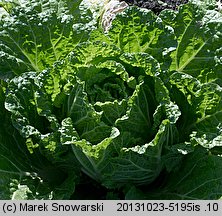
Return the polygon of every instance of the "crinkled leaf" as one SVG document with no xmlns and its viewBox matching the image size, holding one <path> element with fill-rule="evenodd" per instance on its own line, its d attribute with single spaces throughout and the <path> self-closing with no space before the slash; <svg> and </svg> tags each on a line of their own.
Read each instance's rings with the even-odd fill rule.
<svg viewBox="0 0 222 216">
<path fill-rule="evenodd" d="M 179 73 L 174 73 L 171 77 L 170 82 L 177 87 L 177 88 L 182 94 L 182 96 L 188 109 L 182 110 L 182 116 L 190 114 L 188 113 L 193 113 L 193 118 L 188 121 L 184 121 L 185 124 L 183 129 L 189 133 L 190 133 L 192 143 L 201 145 L 207 148 L 212 148 L 216 146 L 221 146 L 222 130 L 221 131 L 222 111 L 221 113 L 222 105 L 222 90 L 220 86 L 214 83 L 210 83 L 202 84 L 196 79 L 187 74 Z M 178 100 L 179 98 L 175 99 Z"/>
<path fill-rule="evenodd" d="M 109 125 L 114 125 L 117 119 L 121 117 L 126 113 L 127 105 L 127 101 L 125 100 L 123 100 L 119 102 L 116 100 L 112 102 L 109 102 L 109 101 L 102 103 L 103 102 L 98 102 L 95 104 L 96 108 L 102 111 L 102 120 L 108 124 Z"/>
<path fill-rule="evenodd" d="M 118 46 L 124 52 L 128 53 L 139 52 L 143 52 L 151 54 L 154 57 L 160 62 L 162 66 L 166 67 L 171 60 L 167 57 L 170 52 L 175 49 L 176 45 L 172 28 L 168 27 L 163 24 L 161 19 L 155 15 L 152 11 L 145 9 L 134 7 L 129 7 L 123 11 L 124 12 L 119 13 L 113 21 L 112 26 L 108 32 L 107 36 L 110 41 Z M 170 61 L 167 63 L 166 59 Z"/>
<path fill-rule="evenodd" d="M 164 11 L 162 12 L 161 17 L 165 22 L 173 28 L 175 33 L 178 44 L 176 50 L 172 52 L 171 56 L 172 58 L 172 63 L 170 69 L 189 74 L 197 78 L 203 82 L 208 82 L 214 80 L 221 79 L 221 73 L 220 73 L 222 65 L 220 56 L 222 55 L 221 51 L 222 35 L 222 14 L 214 10 L 207 10 L 203 7 L 196 4 L 188 3 L 190 4 L 183 5 L 178 12 Z"/>
<path fill-rule="evenodd" d="M 79 41 L 78 37 L 75 37 L 77 31 L 72 27 L 75 20 L 79 5 L 81 1 L 77 0 L 78 1 L 29 1 L 17 2 L 17 4 L 8 15 L 1 18 L 0 23 L 0 71 L 1 69 L 0 77 L 6 79 L 30 70 L 39 72 L 43 69 L 52 65 L 56 61 L 58 61 L 65 57 L 76 45 Z M 79 29 L 79 30 L 83 35 L 83 30 Z"/>
<path fill-rule="evenodd" d="M 33 72 L 28 72 L 30 73 L 25 73 L 18 77 L 12 79 L 8 86 L 9 89 L 6 96 L 5 106 L 12 114 L 11 118 L 14 126 L 26 140 L 26 145 L 30 153 L 41 150 L 41 153 L 51 161 L 54 163 L 63 163 L 65 167 L 71 160 L 73 163 L 73 158 L 68 156 L 71 156 L 68 150 L 69 147 L 63 146 L 60 142 L 60 134 L 59 130 L 60 126 L 58 120 L 54 114 L 55 107 L 51 103 L 49 95 L 46 94 L 45 89 L 42 85 L 44 77 Z M 50 84 L 54 85 L 56 83 L 53 82 Z"/>
<path fill-rule="evenodd" d="M 111 169 L 105 172 L 103 183 L 105 186 L 113 188 L 119 187 L 123 185 L 127 182 L 137 185 L 148 184 L 154 181 L 160 173 L 162 169 L 163 164 L 161 158 L 162 150 L 166 142 L 167 142 L 169 129 L 171 127 L 168 120 L 164 120 L 161 124 L 157 133 L 152 141 L 148 143 L 141 145 L 131 135 L 131 134 L 126 132 L 119 136 L 113 140 L 113 145 L 117 152 L 117 156 L 114 155 L 110 160 L 111 165 Z"/>
<path fill-rule="evenodd" d="M 216 84 L 212 83 L 208 83 L 210 84 L 205 84 L 201 86 L 198 97 L 198 104 L 197 111 L 196 111 L 200 116 L 197 121 L 196 124 L 196 130 L 192 133 L 191 137 L 192 136 L 191 140 L 205 147 L 210 149 L 217 146 L 222 146 L 222 98 L 222 88 Z"/>
<path fill-rule="evenodd" d="M 173 173 L 168 176 L 167 181 L 161 187 L 157 188 L 148 188 L 147 193 L 138 188 L 133 187 L 128 191 L 126 195 L 126 199 L 139 199 L 143 200 L 147 199 L 180 200 L 216 200 L 221 198 L 222 190 L 221 160 L 221 156 L 209 155 L 204 149 L 198 148 L 192 153 L 187 155 L 183 161 L 178 171 Z"/>
<path fill-rule="evenodd" d="M 39 131 L 44 131 L 46 126 L 47 120 L 40 117 L 37 110 L 35 96 L 35 91 L 37 88 L 34 83 L 34 79 L 36 75 L 35 73 L 27 73 L 22 76 L 17 78 L 14 78 L 9 85 L 9 90 L 7 94 L 5 105 L 6 109 L 12 112 L 12 118 L 14 125 L 24 137 L 28 137 L 33 135 L 37 136 L 41 135 Z"/>
<path fill-rule="evenodd" d="M 166 191 L 166 198 L 171 199 L 188 199 L 192 200 L 197 199 L 211 199 L 211 200 L 220 198 L 222 193 L 222 189 L 221 160 L 221 156 L 209 155 L 204 151 L 202 152 L 197 150 L 192 154 L 187 155 L 186 159 L 181 167 L 180 171 L 172 175 L 169 179 L 167 189 L 168 187 L 169 195 Z"/>
<path fill-rule="evenodd" d="M 105 60 L 103 59 L 109 59 L 117 57 L 121 54 L 121 50 L 119 48 L 112 44 L 108 44 L 104 42 L 96 41 L 94 42 L 89 42 L 81 43 L 77 46 L 75 48 L 70 54 L 70 56 L 72 64 L 81 65 L 81 66 L 86 65 L 95 64 Z"/>
<path fill-rule="evenodd" d="M 157 104 L 155 97 L 155 94 L 153 90 L 154 86 L 153 85 L 153 80 L 152 78 L 148 79 L 149 78 L 146 79 L 147 83 L 142 83 L 138 85 L 131 98 L 129 99 L 128 104 L 126 115 L 125 115 L 117 120 L 116 124 L 118 128 L 122 131 L 130 132 L 134 137 L 140 138 L 145 141 L 146 141 L 152 137 L 152 132 L 151 130 L 153 122 L 152 114 L 153 114 Z"/>
<path fill-rule="evenodd" d="M 137 77 L 141 75 L 144 76 L 145 74 L 148 75 L 152 76 L 157 75 L 160 73 L 160 67 L 159 62 L 150 55 L 146 53 L 143 53 L 137 52 L 135 53 L 125 53 L 120 56 L 120 60 L 127 64 L 126 68 L 127 67 L 130 67 L 130 75 L 133 75 Z"/>
<path fill-rule="evenodd" d="M 73 122 L 74 126 L 78 132 L 79 136 L 83 139 L 89 140 L 90 142 L 94 143 L 98 143 L 110 134 L 111 128 L 103 123 L 101 120 L 101 115 L 102 113 L 96 111 L 94 108 L 88 101 L 87 95 L 85 91 L 84 83 L 77 80 L 76 79 L 75 85 L 74 83 L 68 94 L 67 103 L 65 107 L 67 111 L 66 116 L 71 118 Z"/>
<path fill-rule="evenodd" d="M 76 175 L 74 171 L 72 179 L 71 176 L 66 179 L 62 177 L 67 174 L 58 167 L 53 165 L 42 155 L 38 151 L 31 154 L 27 149 L 25 142 L 25 140 L 12 125 L 10 121 L 10 115 L 8 111 L 4 109 L 4 99 L 5 101 L 4 93 L 0 86 L 0 105 L 1 109 L 0 118 L 1 119 L 0 132 L 0 199 L 26 199 L 57 199 L 64 198 L 69 199 L 71 195 L 74 192 Z M 67 184 L 72 190 L 67 191 Z"/>
</svg>

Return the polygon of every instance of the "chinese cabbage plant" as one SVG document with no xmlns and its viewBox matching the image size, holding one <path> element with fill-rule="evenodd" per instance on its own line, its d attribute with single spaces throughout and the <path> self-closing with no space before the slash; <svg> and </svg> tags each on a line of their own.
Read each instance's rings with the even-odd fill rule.
<svg viewBox="0 0 222 216">
<path fill-rule="evenodd" d="M 164 10 L 157 16 L 152 11 L 135 7 L 128 7 L 115 18 L 109 31 L 105 33 L 100 25 L 100 19 L 89 10 L 83 10 L 85 4 L 67 1 L 43 1 L 40 5 L 39 1 L 26 1 L 25 7 L 18 2 L 0 21 L 0 67 L 1 89 L 0 102 L 1 108 L 0 153 L 0 179 L 2 183 L 0 195 L 1 199 L 70 199 L 78 196 L 77 189 L 85 180 L 85 175 L 90 177 L 90 187 L 102 187 L 106 192 L 105 198 L 109 198 L 110 194 L 121 199 L 122 193 L 126 199 L 219 199 L 222 195 L 222 149 L 222 75 L 221 45 L 222 39 L 222 14 L 210 6 L 202 5 L 194 1 L 180 7 L 178 11 Z"/>
</svg>

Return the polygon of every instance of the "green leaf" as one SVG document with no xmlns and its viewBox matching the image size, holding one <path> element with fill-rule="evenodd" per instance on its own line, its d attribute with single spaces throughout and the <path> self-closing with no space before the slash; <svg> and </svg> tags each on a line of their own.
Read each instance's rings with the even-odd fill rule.
<svg viewBox="0 0 222 216">
<path fill-rule="evenodd" d="M 200 3 L 189 3 L 179 8 L 177 12 L 166 10 L 157 16 L 149 10 L 133 7 L 129 7 L 116 16 L 109 31 L 104 34 L 96 25 L 100 11 L 77 1 L 56 1 L 45 2 L 25 1 L 23 6 L 19 1 L 17 7 L 12 6 L 8 13 L 0 18 L 0 78 L 5 80 L 0 83 L 0 154 L 0 197 L 16 199 L 67 199 L 79 196 L 74 194 L 76 184 L 95 186 L 111 194 L 123 194 L 128 191 L 125 198 L 169 199 L 212 199 L 221 197 L 221 176 L 220 172 L 222 132 L 221 46 L 221 14 L 207 6 L 201 8 Z"/>
<path fill-rule="evenodd" d="M 108 102 L 101 103 L 103 102 L 97 102 L 95 105 L 96 109 L 98 109 L 102 111 L 102 120 L 109 125 L 114 125 L 117 119 L 122 117 L 126 112 L 127 106 L 127 101 L 123 99 L 123 100 L 119 102 L 116 100 L 112 102 L 106 101 Z"/>
<path fill-rule="evenodd" d="M 56 166 L 51 164 L 45 157 L 38 152 L 33 152 L 31 155 L 26 146 L 25 140 L 12 125 L 10 120 L 11 116 L 9 112 L 4 108 L 4 104 L 5 96 L 0 85 L 0 105 L 1 109 L 0 118 L 1 119 L 0 132 L 0 199 L 4 200 L 13 199 L 25 200 L 30 199 L 58 199 L 62 197 L 61 194 L 60 196 L 56 195 L 68 189 L 62 185 L 69 184 L 70 188 L 74 188 L 75 184 L 74 174 L 72 179 L 70 178 L 65 179 L 60 177 L 66 175 L 66 173 Z M 69 193 L 66 191 L 66 195 L 62 196 L 68 199 L 72 194 L 74 189 L 71 189 Z"/>
<path fill-rule="evenodd" d="M 167 67 L 167 61 L 171 60 L 167 57 L 169 53 L 176 48 L 176 42 L 174 36 L 173 29 L 168 26 L 165 26 L 160 18 L 156 16 L 153 12 L 149 10 L 136 7 L 127 7 L 123 12 L 119 13 L 113 21 L 112 26 L 108 32 L 107 36 L 110 41 L 118 46 L 123 52 L 128 53 L 140 52 L 145 53 L 149 53 L 159 61 L 164 68 Z"/>
<path fill-rule="evenodd" d="M 153 91 L 152 81 L 153 83 L 153 81 L 151 77 L 150 79 L 146 79 L 147 83 L 143 83 L 139 84 L 133 94 L 128 101 L 128 106 L 127 110 L 126 115 L 117 120 L 116 124 L 118 128 L 122 131 L 126 131 L 131 133 L 133 137 L 139 137 L 143 140 L 146 141 L 152 137 L 152 132 L 151 130 L 153 122 L 152 115 L 157 105 Z"/>
<path fill-rule="evenodd" d="M 70 157 L 70 151 L 68 146 L 63 146 L 63 143 L 60 143 L 60 137 L 61 135 L 59 131 L 61 127 L 57 118 L 54 113 L 57 109 L 53 105 L 50 99 L 50 95 L 46 94 L 46 92 L 43 83 L 47 83 L 50 76 L 47 77 L 41 76 L 48 73 L 44 72 L 45 73 L 37 75 L 36 73 L 32 72 L 22 74 L 20 77 L 12 79 L 8 86 L 9 90 L 6 96 L 5 105 L 6 109 L 12 113 L 12 121 L 14 126 L 19 132 L 26 140 L 25 142 L 28 149 L 30 153 L 36 152 L 40 151 L 42 155 L 55 164 L 61 163 L 65 167 L 67 168 L 69 163 L 73 162 L 74 158 Z M 56 82 L 50 82 L 54 86 Z"/>
<path fill-rule="evenodd" d="M 138 185 L 149 184 L 155 180 L 160 173 L 162 169 L 162 162 L 161 158 L 162 150 L 164 146 L 167 141 L 169 128 L 171 127 L 168 120 L 164 120 L 161 124 L 157 133 L 152 141 L 148 143 L 142 145 L 133 138 L 130 133 L 125 132 L 113 140 L 113 146 L 116 151 L 116 156 L 114 156 L 110 159 L 111 167 L 110 169 L 106 169 L 104 177 L 103 184 L 109 188 L 115 188 L 120 187 L 126 184 L 131 184 Z"/>
<path fill-rule="evenodd" d="M 64 74 L 74 75 L 71 71 L 74 71 L 76 76 L 85 83 L 85 90 L 87 94 L 89 102 L 93 105 L 97 102 L 102 102 L 111 101 L 126 99 L 132 93 L 132 89 L 136 87 L 136 82 L 135 77 L 129 75 L 125 66 L 120 59 L 121 51 L 115 46 L 107 44 L 106 43 L 97 41 L 92 43 L 91 42 L 79 44 L 73 52 L 69 56 L 65 64 Z"/>
<path fill-rule="evenodd" d="M 76 36 L 75 38 L 76 32 L 72 26 L 75 21 L 75 17 L 77 13 L 80 0 L 74 1 L 49 1 L 51 2 L 45 1 L 25 1 L 16 5 L 7 16 L 2 17 L 0 21 L 0 72 L 1 70 L 0 77 L 6 79 L 18 75 L 27 71 L 35 71 L 39 72 L 44 69 L 52 65 L 56 61 L 63 59 L 76 45 L 80 41 Z M 79 29 L 78 31 L 83 32 Z"/>
<path fill-rule="evenodd" d="M 222 192 L 222 186 L 221 182 L 222 177 L 221 172 L 221 156 L 209 155 L 206 150 L 199 148 L 192 153 L 187 155 L 182 162 L 182 164 L 177 172 L 172 173 L 167 177 L 167 181 L 163 182 L 163 184 L 157 188 L 147 188 L 147 191 L 145 192 L 139 188 L 131 187 L 128 191 L 126 195 L 126 199 L 145 200 L 149 199 L 156 200 L 160 199 L 169 200 L 216 200 L 221 198 Z"/>
<path fill-rule="evenodd" d="M 96 41 L 93 42 L 84 42 L 77 45 L 73 51 L 73 52 L 70 53 L 69 57 L 71 58 L 71 62 L 72 64 L 76 64 L 76 66 L 80 65 L 81 66 L 93 64 L 97 64 L 102 61 L 109 59 L 114 59 L 121 55 L 121 51 L 119 48 L 112 44 L 108 44 L 104 42 Z"/>
<path fill-rule="evenodd" d="M 204 83 L 212 81 L 217 81 L 218 78 L 221 79 L 220 69 L 222 64 L 219 56 L 221 56 L 222 28 L 222 14 L 213 10 L 207 10 L 203 7 L 196 4 L 188 3 L 190 4 L 183 5 L 177 13 L 173 13 L 173 15 L 171 11 L 163 11 L 161 15 L 162 20 L 173 28 L 177 39 L 178 45 L 175 51 L 173 51 L 171 55 L 172 61 L 170 68 L 170 70 L 174 71 L 183 72 L 191 75 L 197 78 Z"/>
<path fill-rule="evenodd" d="M 182 92 L 182 96 L 187 104 L 187 108 L 182 110 L 182 116 L 188 116 L 190 112 L 194 116 L 188 121 L 184 120 L 182 128 L 188 133 L 190 133 L 191 141 L 194 145 L 198 144 L 210 149 L 216 146 L 221 146 L 221 131 L 222 111 L 221 113 L 222 103 L 221 99 L 222 97 L 222 90 L 220 86 L 214 83 L 210 83 L 202 84 L 196 79 L 186 74 L 180 73 L 174 73 L 171 77 L 170 82 L 177 87 L 180 92 Z M 182 100 L 178 98 L 177 98 L 176 100 Z"/>
<path fill-rule="evenodd" d="M 157 75 L 160 73 L 160 65 L 158 61 L 150 55 L 146 53 L 143 53 L 138 52 L 134 53 L 124 53 L 120 56 L 120 60 L 123 61 L 123 64 L 128 64 L 126 65 L 127 69 L 129 66 L 130 74 L 136 77 L 139 77 L 140 75 L 144 76 L 145 74 L 148 75 L 152 76 Z M 135 69 L 135 73 L 134 71 L 133 69 Z"/>
<path fill-rule="evenodd" d="M 221 157 L 212 155 L 208 155 L 197 151 L 193 154 L 189 155 L 186 159 L 183 164 L 183 168 L 181 169 L 179 173 L 172 174 L 169 186 L 172 192 L 172 195 L 166 193 L 168 198 L 179 199 L 217 199 L 221 197 L 222 192 L 221 177 L 222 179 L 221 172 Z"/>
<path fill-rule="evenodd" d="M 87 93 L 86 95 L 84 83 L 77 80 L 76 80 L 69 92 L 66 104 L 67 103 L 65 107 L 67 111 L 66 112 L 66 116 L 71 118 L 73 122 L 73 124 L 77 131 L 79 135 L 82 139 L 85 139 L 95 144 L 99 142 L 109 135 L 111 130 L 111 128 L 103 123 L 101 120 L 101 115 L 102 113 L 96 111 L 92 105 L 88 102 Z"/>
<path fill-rule="evenodd" d="M 12 118 L 14 126 L 18 129 L 23 136 L 27 138 L 33 135 L 39 138 L 41 131 L 44 135 L 46 128 L 50 126 L 50 118 L 48 119 L 50 113 L 51 105 L 47 101 L 45 96 L 43 94 L 41 99 L 37 92 L 38 87 L 34 81 L 37 75 L 33 72 L 29 73 L 25 73 L 21 76 L 17 78 L 12 79 L 8 86 L 9 90 L 7 94 L 6 99 L 5 105 L 6 109 L 12 112 Z M 44 116 L 41 106 L 38 110 L 38 101 L 40 100 L 41 105 L 45 105 L 48 112 L 48 116 Z"/>
<path fill-rule="evenodd" d="M 197 121 L 195 125 L 196 129 L 191 135 L 191 140 L 201 145 L 206 148 L 210 149 L 217 146 L 221 146 L 222 144 L 222 124 L 221 126 L 222 118 L 222 88 L 216 84 L 212 83 L 208 83 L 210 84 L 206 84 L 202 85 L 198 97 L 198 102 L 197 111 L 196 111 L 199 115 L 200 116 Z"/>
<path fill-rule="evenodd" d="M 220 199 L 222 192 L 222 186 L 221 182 L 222 177 L 221 172 L 221 157 L 213 155 L 208 155 L 206 151 L 199 149 L 201 150 L 197 150 L 192 154 L 188 154 L 179 171 L 173 174 L 172 174 L 168 180 L 168 184 L 166 188 L 165 196 L 163 195 L 166 199 L 187 199 L 191 200 L 198 199 L 207 200 Z"/>
<path fill-rule="evenodd" d="M 112 142 L 112 140 L 119 136 L 119 132 L 117 128 L 113 128 L 111 132 L 109 137 L 106 138 L 96 145 L 92 145 L 91 143 L 84 139 L 77 141 L 73 142 L 72 148 L 75 156 L 80 163 L 82 167 L 83 172 L 84 172 L 93 179 L 100 182 L 103 181 L 103 177 L 104 173 L 103 169 L 106 171 L 110 170 L 106 167 L 110 165 L 109 164 L 110 157 L 113 153 L 108 149 L 112 148 L 110 146 Z"/>
</svg>

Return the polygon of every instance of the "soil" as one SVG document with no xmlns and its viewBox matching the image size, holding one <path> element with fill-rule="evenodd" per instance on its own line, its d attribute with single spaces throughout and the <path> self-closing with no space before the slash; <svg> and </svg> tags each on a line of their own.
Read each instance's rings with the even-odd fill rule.
<svg viewBox="0 0 222 216">
<path fill-rule="evenodd" d="M 146 8 L 151 10 L 155 12 L 153 13 L 159 14 L 162 10 L 166 9 L 170 9 L 177 10 L 179 5 L 183 4 L 188 3 L 188 0 L 161 0 L 163 1 L 157 0 L 124 0 L 124 1 L 130 5 L 134 5 L 142 8 Z"/>
</svg>

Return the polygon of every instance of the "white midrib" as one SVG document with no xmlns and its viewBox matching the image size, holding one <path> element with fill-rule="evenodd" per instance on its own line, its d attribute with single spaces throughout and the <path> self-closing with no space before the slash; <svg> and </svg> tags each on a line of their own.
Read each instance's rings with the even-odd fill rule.
<svg viewBox="0 0 222 216">
<path fill-rule="evenodd" d="M 176 69 L 178 72 L 182 72 L 187 65 L 191 62 L 202 49 L 207 43 L 209 39 L 204 42 L 190 58 L 181 66 L 179 66 L 179 64 L 178 51 L 181 44 L 186 33 L 190 26 L 193 21 L 192 19 L 186 27 L 185 30 L 182 35 L 181 38 L 181 39 L 178 45 L 176 52 L 175 61 L 176 59 Z"/>
<path fill-rule="evenodd" d="M 202 49 L 207 43 L 209 39 L 203 43 L 197 50 L 194 54 L 193 52 L 193 54 L 183 65 L 179 67 L 177 65 L 177 70 L 178 72 L 182 72 L 187 65 L 191 62 Z"/>
<path fill-rule="evenodd" d="M 192 23 L 192 19 L 186 27 L 185 30 L 182 35 L 181 38 L 180 43 L 179 41 L 178 46 L 176 50 L 175 60 L 176 64 L 176 70 L 178 71 L 179 66 L 178 51 L 181 45 L 181 43 L 183 40 L 185 33 L 186 35 L 187 30 L 191 24 Z"/>
<path fill-rule="evenodd" d="M 11 39 L 14 43 L 19 49 L 22 53 L 27 59 L 32 67 L 35 71 L 39 71 L 39 68 L 38 67 L 32 60 L 29 56 L 20 46 L 12 37 L 10 37 Z"/>
</svg>

